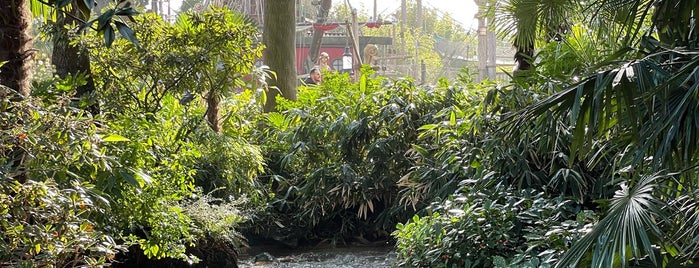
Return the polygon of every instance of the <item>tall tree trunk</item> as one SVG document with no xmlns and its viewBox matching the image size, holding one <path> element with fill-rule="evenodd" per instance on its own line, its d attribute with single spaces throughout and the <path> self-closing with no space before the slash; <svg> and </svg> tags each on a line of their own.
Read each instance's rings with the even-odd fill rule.
<svg viewBox="0 0 699 268">
<path fill-rule="evenodd" d="M 25 97 L 30 94 L 31 80 L 31 65 L 34 52 L 32 48 L 33 44 L 33 40 L 31 36 L 31 14 L 29 11 L 28 0 L 0 0 L 0 66 L 0 84 L 18 92 L 20 96 Z M 11 94 L 7 89 L 0 89 L 0 97 Z"/>
<path fill-rule="evenodd" d="M 56 72 L 61 78 L 65 78 L 69 75 L 83 74 L 87 76 L 86 84 L 77 88 L 76 97 L 83 97 L 92 94 L 96 91 L 94 81 L 91 74 L 90 63 L 88 52 L 84 47 L 76 46 L 70 44 L 70 34 L 66 26 L 74 25 L 74 23 L 81 24 L 74 18 L 85 19 L 82 13 L 75 7 L 65 10 L 72 16 L 67 16 L 60 12 L 57 13 L 57 22 L 56 24 L 57 30 L 53 39 L 53 46 L 52 63 L 56 68 Z M 91 104 L 88 109 L 91 113 L 96 114 L 100 111 L 97 104 Z"/>
<path fill-rule="evenodd" d="M 14 101 L 19 101 L 23 98 L 29 96 L 31 88 L 31 66 L 33 54 L 33 40 L 31 36 L 31 15 L 28 0 L 0 0 L 0 99 L 8 98 Z M 22 183 L 27 180 L 26 174 L 23 170 L 22 163 L 26 153 L 22 143 L 26 134 L 22 133 L 10 141 L 15 143 L 4 144 L 0 150 L 0 158 L 11 164 L 11 173 L 6 174 Z M 0 112 L 21 113 L 21 107 L 0 105 Z M 3 122 L 0 128 L 5 129 L 12 128 L 16 124 L 22 124 L 20 116 L 17 122 Z"/>
<path fill-rule="evenodd" d="M 312 66 L 316 64 L 322 43 L 322 39 L 324 35 L 325 30 L 314 30 L 312 41 L 309 50 L 306 60 L 305 64 L 306 70 L 311 70 Z M 322 0 L 321 4 L 321 8 L 319 16 L 316 20 L 316 23 L 326 23 L 329 12 L 332 7 L 332 0 Z"/>
<path fill-rule="evenodd" d="M 274 0 L 265 2 L 264 9 L 264 25 L 263 40 L 266 47 L 263 53 L 264 62 L 269 66 L 272 71 L 276 72 L 276 80 L 271 81 L 270 86 L 278 88 L 279 92 L 274 89 L 268 91 L 267 98 L 264 108 L 264 112 L 270 112 L 276 110 L 276 97 L 280 92 L 283 97 L 295 101 L 297 97 L 296 82 L 295 53 L 295 0 Z"/>
</svg>

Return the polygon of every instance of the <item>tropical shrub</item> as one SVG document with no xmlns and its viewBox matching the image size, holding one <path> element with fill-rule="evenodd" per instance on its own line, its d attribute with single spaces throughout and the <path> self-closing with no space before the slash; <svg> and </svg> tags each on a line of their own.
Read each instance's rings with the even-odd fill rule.
<svg viewBox="0 0 699 268">
<path fill-rule="evenodd" d="M 187 253 L 196 256 L 202 263 L 210 266 L 223 267 L 235 267 L 238 259 L 238 249 L 248 246 L 246 242 L 246 238 L 238 231 L 236 227 L 243 222 L 247 220 L 247 216 L 253 211 L 241 211 L 241 207 L 246 207 L 247 200 L 243 199 L 226 200 L 213 197 L 213 192 L 206 194 L 194 192 L 198 195 L 194 198 L 183 202 L 183 212 L 192 220 L 193 226 L 192 232 L 199 238 L 193 246 L 188 246 Z"/>
<path fill-rule="evenodd" d="M 618 190 L 612 198 L 608 193 L 592 192 L 592 199 L 606 199 L 609 205 L 600 208 L 606 215 L 585 238 L 576 243 L 557 265 L 564 268 L 572 265 L 611 266 L 623 267 L 642 259 L 653 266 L 670 266 L 695 262 L 696 249 L 690 237 L 695 238 L 695 229 L 684 222 L 695 218 L 693 211 L 697 201 L 693 194 L 696 184 L 696 148 L 694 111 L 697 101 L 694 92 L 697 87 L 696 70 L 696 34 L 685 29 L 691 28 L 697 3 L 693 1 L 653 1 L 648 5 L 626 4 L 608 11 L 608 1 L 600 1 L 587 8 L 603 11 L 593 17 L 605 21 L 605 15 L 615 15 L 608 25 L 620 27 L 610 35 L 621 35 L 624 47 L 595 64 L 573 84 L 564 83 L 534 84 L 533 88 L 543 87 L 552 88 L 550 96 L 514 115 L 515 128 L 531 124 L 523 118 L 568 118 L 567 126 L 572 129 L 568 154 L 571 161 L 584 158 L 586 163 L 610 167 L 597 177 L 599 185 L 614 185 Z M 619 14 L 625 17 L 623 25 L 616 25 Z M 603 27 L 605 40 L 609 37 L 608 28 Z M 616 237 L 613 243 L 607 243 L 611 237 Z M 634 16 L 641 14 L 654 14 L 651 16 Z"/>
<path fill-rule="evenodd" d="M 161 101 L 162 109 L 155 117 L 128 118 L 110 121 L 111 130 L 130 140 L 114 150 L 120 152 L 119 162 L 132 164 L 148 170 L 149 183 L 142 190 L 125 195 L 115 206 L 114 214 L 119 215 L 112 224 L 124 229 L 127 234 L 132 234 L 131 239 L 138 243 L 146 256 L 152 258 L 172 257 L 192 261 L 199 259 L 206 261 L 215 261 L 226 256 L 232 257 L 236 247 L 243 244 L 243 238 L 234 229 L 243 219 L 233 207 L 252 207 L 259 206 L 262 194 L 256 187 L 256 175 L 262 166 L 261 156 L 255 146 L 244 144 L 232 137 L 215 134 L 203 122 L 205 118 L 191 114 L 204 114 L 204 107 L 192 107 L 188 111 L 173 97 L 167 96 Z M 200 248 L 207 246 L 222 251 L 208 251 Z M 208 214 L 221 218 L 201 217 Z M 227 208 L 224 214 L 221 207 Z"/>
<path fill-rule="evenodd" d="M 60 266 L 102 265 L 113 261 L 117 254 L 124 251 L 129 244 L 122 240 L 120 232 L 105 222 L 113 201 L 102 186 L 106 180 L 124 184 L 119 190 L 127 191 L 140 186 L 126 182 L 125 177 L 132 177 L 139 171 L 120 164 L 106 150 L 114 138 L 103 129 L 96 127 L 97 121 L 70 106 L 70 98 L 62 97 L 46 107 L 38 107 L 34 98 L 21 102 L 2 102 L 6 109 L 2 116 L 0 162 L 4 163 L 0 168 L 1 209 L 4 216 L 0 221 L 3 235 L 0 241 L 0 262 L 4 265 L 33 267 L 37 265 Z"/>
<path fill-rule="evenodd" d="M 473 85 L 462 81 L 470 81 L 468 74 L 464 74 L 457 83 L 451 84 L 445 80 L 441 80 L 437 86 L 437 90 L 446 92 L 445 107 L 440 110 L 433 111 L 433 122 L 419 126 L 419 134 L 407 154 L 412 164 L 410 170 L 398 181 L 400 187 L 401 203 L 418 208 L 425 207 L 435 200 L 445 198 L 456 191 L 461 180 L 471 177 L 481 171 L 486 157 L 482 144 L 491 131 L 492 121 L 483 109 L 486 91 L 494 84 Z"/>
<path fill-rule="evenodd" d="M 600 216 L 584 237 L 575 242 L 556 263 L 556 267 L 586 266 L 597 267 L 624 267 L 630 264 L 670 267 L 692 263 L 696 257 L 696 228 L 692 227 L 696 218 L 695 178 L 696 146 L 694 116 L 696 80 L 696 33 L 688 30 L 692 27 L 697 5 L 695 1 L 633 1 L 618 5 L 611 5 L 612 1 L 597 1 L 580 6 L 597 12 L 583 22 L 592 29 L 570 23 L 570 1 L 552 2 L 524 5 L 516 1 L 498 2 L 495 18 L 511 35 L 519 51 L 520 66 L 533 55 L 535 41 L 547 40 L 532 64 L 532 70 L 518 73 L 514 84 L 505 88 L 519 93 L 498 96 L 497 104 L 504 108 L 496 114 L 499 127 L 490 137 L 491 142 L 483 143 L 482 149 L 490 153 L 479 164 L 494 172 L 496 181 L 522 189 L 537 189 L 573 200 L 586 209 L 594 209 Z M 483 176 L 476 172 L 472 180 L 482 182 Z M 506 105 L 514 99 L 518 105 Z"/>
<path fill-rule="evenodd" d="M 533 190 L 518 190 L 494 183 L 476 184 L 472 182 L 462 184 L 463 190 L 441 202 L 436 202 L 427 209 L 431 214 L 421 217 L 417 215 L 405 224 L 398 224 L 397 229 L 393 234 L 397 239 L 396 245 L 401 265 L 408 267 L 552 267 L 560 256 L 565 251 L 591 227 L 593 212 L 583 211 L 571 201 L 559 196 L 554 198 L 547 197 L 544 193 Z"/>
<path fill-rule="evenodd" d="M 33 267 L 42 266 L 49 267 L 102 266 L 114 260 L 117 254 L 126 250 L 126 246 L 118 242 L 107 227 L 89 218 L 89 214 L 104 213 L 104 204 L 99 204 L 100 200 L 93 197 L 91 191 L 94 186 L 74 180 L 71 186 L 59 186 L 54 181 L 39 182 L 31 180 L 20 183 L 3 175 L 0 182 L 0 211 L 4 216 L 0 223 L 0 228 L 3 234 L 0 240 L 0 264 L 5 267 Z"/>
<path fill-rule="evenodd" d="M 116 40 L 110 49 L 102 48 L 98 37 L 85 35 L 80 41 L 83 45 L 91 47 L 91 60 L 93 64 L 93 74 L 100 90 L 100 98 L 103 109 L 111 113 L 137 116 L 141 114 L 156 114 L 162 107 L 159 102 L 167 95 L 181 97 L 183 104 L 198 98 L 206 100 L 208 105 L 217 104 L 226 97 L 244 88 L 246 83 L 243 77 L 251 73 L 256 59 L 260 57 L 262 48 L 256 40 L 257 29 L 250 20 L 241 14 L 225 9 L 215 9 L 202 13 L 185 13 L 180 15 L 173 26 L 159 17 L 150 13 L 139 16 L 133 26 L 134 30 L 139 33 L 138 46 L 123 39 Z M 216 107 L 206 107 L 212 109 L 207 117 L 218 113 Z"/>
<path fill-rule="evenodd" d="M 129 52 L 122 54 L 98 47 L 97 40 L 86 38 L 80 41 L 94 47 L 91 57 L 101 68 L 95 68 L 94 73 L 102 90 L 98 97 L 111 130 L 128 140 L 113 149 L 119 152 L 119 161 L 147 170 L 150 183 L 142 190 L 123 195 L 114 207 L 119 208 L 112 224 L 126 233 L 139 247 L 128 259 L 135 262 L 141 253 L 151 259 L 172 258 L 193 262 L 199 260 L 218 263 L 222 260 L 235 261 L 235 247 L 243 244 L 243 238 L 236 233 L 235 228 L 244 218 L 235 216 L 238 211 L 230 208 L 239 206 L 252 207 L 260 205 L 262 193 L 256 186 L 256 175 L 262 168 L 262 159 L 258 148 L 245 141 L 240 134 L 246 130 L 236 130 L 242 121 L 234 112 L 251 108 L 244 103 L 225 100 L 248 85 L 243 77 L 252 72 L 253 64 L 261 49 L 254 40 L 256 28 L 243 16 L 224 9 L 215 9 L 201 14 L 189 13 L 181 15 L 173 26 L 158 17 L 146 14 L 136 21 L 134 28 L 140 35 L 138 44 L 116 40 L 111 48 Z M 199 217 L 210 213 L 224 217 L 217 228 L 211 228 L 213 219 Z M 218 207 L 229 208 L 228 214 L 222 214 Z"/>
<path fill-rule="evenodd" d="M 273 194 L 269 214 L 254 221 L 258 232 L 289 233 L 288 229 L 280 228 L 275 222 L 295 230 L 300 238 L 329 238 L 343 239 L 362 234 L 369 238 L 386 237 L 395 223 L 410 216 L 412 208 L 399 206 L 396 182 L 407 172 L 411 165 L 406 153 L 417 138 L 418 128 L 423 125 L 434 122 L 434 113 L 448 104 L 447 98 L 448 92 L 442 88 L 414 86 L 411 80 L 405 79 L 390 80 L 383 78 L 371 78 L 372 70 L 365 67 L 358 82 L 352 83 L 347 75 L 335 74 L 326 75 L 323 86 L 300 88 L 297 102 L 278 100 L 279 113 L 268 113 L 258 136 L 267 160 L 266 174 L 270 179 L 270 190 Z M 257 222 L 268 222 L 266 226 Z"/>
<path fill-rule="evenodd" d="M 501 123 L 510 113 L 537 102 L 547 92 L 525 91 L 520 86 L 501 86 L 486 83 L 477 85 L 457 81 L 452 87 L 465 89 L 456 91 L 454 103 L 435 114 L 436 123 L 423 125 L 410 155 L 414 165 L 407 174 L 400 179 L 401 199 L 404 203 L 419 207 L 432 204 L 418 214 L 426 217 L 414 217 L 412 222 L 399 225 L 399 231 L 395 232 L 399 257 L 406 265 L 454 267 L 533 267 L 553 265 L 574 240 L 590 230 L 588 224 L 597 219 L 595 199 L 613 194 L 614 186 L 599 178 L 611 170 L 605 161 L 593 162 L 588 159 L 573 161 L 568 157 L 573 134 L 565 120 L 549 116 L 530 119 L 530 124 L 506 125 Z M 444 81 L 442 87 L 451 86 Z M 614 161 L 612 157 L 600 159 Z M 509 245 L 502 246 L 506 239 Z"/>
</svg>

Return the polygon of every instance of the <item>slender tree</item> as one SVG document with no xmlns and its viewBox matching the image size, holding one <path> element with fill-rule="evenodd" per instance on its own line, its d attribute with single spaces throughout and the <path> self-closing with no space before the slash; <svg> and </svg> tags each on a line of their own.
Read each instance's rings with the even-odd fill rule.
<svg viewBox="0 0 699 268">
<path fill-rule="evenodd" d="M 296 83 L 295 56 L 295 14 L 296 0 L 276 0 L 274 1 L 267 1 L 264 6 L 264 23 L 263 38 L 266 48 L 263 53 L 264 61 L 276 74 L 276 78 L 269 83 L 272 89 L 269 90 L 264 108 L 265 112 L 274 111 L 276 106 L 276 97 L 279 93 L 284 97 L 291 100 L 296 100 L 297 96 Z M 274 90 L 275 86 L 279 91 Z"/>
<path fill-rule="evenodd" d="M 31 65 L 33 53 L 33 39 L 31 35 L 31 14 L 29 10 L 28 0 L 1 0 L 0 6 L 0 100 L 8 98 L 12 100 L 18 101 L 25 97 L 29 96 L 31 83 Z M 0 159 L 4 159 L 11 163 L 12 171 L 18 171 L 14 178 L 21 182 L 26 181 L 26 174 L 21 168 L 24 157 L 26 153 L 23 148 L 22 144 L 22 139 L 18 138 L 15 144 L 5 147 L 0 150 Z M 8 107 L 0 104 L 0 112 L 8 112 Z M 4 129 L 12 126 L 4 125 L 10 122 L 4 121 L 0 128 Z M 15 113 L 18 111 L 10 111 Z M 14 122 L 20 124 L 22 122 Z"/>
<path fill-rule="evenodd" d="M 552 39 L 548 37 L 557 35 L 566 29 L 571 11 L 576 10 L 577 4 L 575 1 L 567 0 L 512 0 L 494 1 L 484 1 L 489 6 L 480 8 L 495 10 L 495 27 L 498 32 L 511 38 L 513 45 L 516 50 L 514 58 L 517 65 L 516 70 L 523 71 L 531 69 L 531 60 L 534 58 L 535 46 L 537 39 Z"/>
</svg>

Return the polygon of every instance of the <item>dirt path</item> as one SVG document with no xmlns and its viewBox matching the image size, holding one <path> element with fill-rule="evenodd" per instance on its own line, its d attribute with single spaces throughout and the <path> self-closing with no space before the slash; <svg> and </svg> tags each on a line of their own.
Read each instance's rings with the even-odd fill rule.
<svg viewBox="0 0 699 268">
<path fill-rule="evenodd" d="M 368 268 L 380 268 L 399 267 L 395 264 L 396 258 L 393 246 L 340 246 L 336 247 L 321 247 L 292 249 L 270 248 L 252 248 L 242 254 L 238 267 L 245 268 L 270 267 L 301 268 L 351 268 L 355 267 Z"/>
</svg>

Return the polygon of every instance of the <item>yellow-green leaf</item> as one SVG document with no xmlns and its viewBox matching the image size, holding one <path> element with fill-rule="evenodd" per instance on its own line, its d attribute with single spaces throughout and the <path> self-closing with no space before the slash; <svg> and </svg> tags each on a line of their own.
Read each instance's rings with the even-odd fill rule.
<svg viewBox="0 0 699 268">
<path fill-rule="evenodd" d="M 102 141 L 105 142 L 117 142 L 126 141 L 130 141 L 129 139 L 120 135 L 115 134 L 111 134 L 107 136 L 102 138 Z"/>
</svg>

